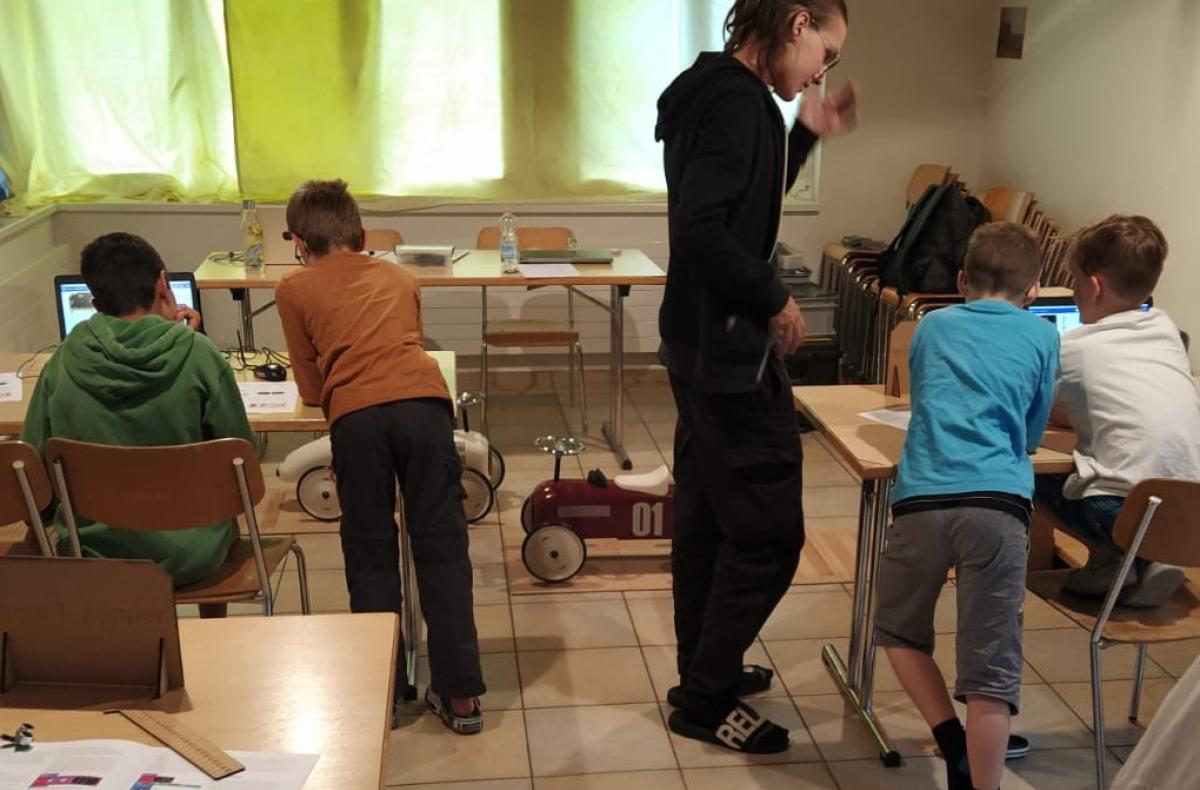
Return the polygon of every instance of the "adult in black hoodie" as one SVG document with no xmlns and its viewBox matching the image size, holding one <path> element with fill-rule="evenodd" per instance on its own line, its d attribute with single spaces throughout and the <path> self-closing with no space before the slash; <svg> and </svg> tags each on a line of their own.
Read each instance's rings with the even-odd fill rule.
<svg viewBox="0 0 1200 790">
<path fill-rule="evenodd" d="M 784 195 L 819 136 L 849 128 L 857 103 L 852 88 L 823 100 L 815 90 L 802 105 L 799 121 L 789 134 L 768 86 L 786 100 L 819 83 L 838 58 L 847 33 L 844 0 L 737 0 L 726 21 L 729 38 L 725 53 L 704 53 L 660 97 L 656 138 L 663 141 L 669 206 L 670 266 L 660 317 L 661 360 L 668 369 L 678 412 L 674 452 L 675 488 L 672 561 L 680 685 L 668 698 L 677 708 L 668 721 L 673 731 L 742 752 L 776 752 L 788 748 L 787 731 L 766 720 L 736 698 L 770 684 L 769 671 L 742 667 L 743 655 L 792 581 L 804 540 L 801 494 L 801 445 L 782 355 L 793 352 L 803 339 L 803 318 L 771 263 Z"/>
</svg>

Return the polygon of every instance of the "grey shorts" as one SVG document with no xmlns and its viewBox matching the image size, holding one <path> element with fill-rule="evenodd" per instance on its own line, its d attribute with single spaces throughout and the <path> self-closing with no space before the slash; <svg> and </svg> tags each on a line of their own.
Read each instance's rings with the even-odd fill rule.
<svg viewBox="0 0 1200 790">
<path fill-rule="evenodd" d="M 1027 526 L 1017 517 L 995 510 L 972 507 L 957 507 L 898 516 L 889 532 L 877 584 L 876 640 L 879 646 L 909 648 L 932 654 L 934 646 L 934 614 L 938 597 L 952 567 L 956 572 L 957 625 L 955 698 L 963 702 L 968 695 L 989 696 L 1009 703 L 1013 714 L 1017 714 L 1022 673 L 1022 622 L 1029 543 Z"/>
</svg>

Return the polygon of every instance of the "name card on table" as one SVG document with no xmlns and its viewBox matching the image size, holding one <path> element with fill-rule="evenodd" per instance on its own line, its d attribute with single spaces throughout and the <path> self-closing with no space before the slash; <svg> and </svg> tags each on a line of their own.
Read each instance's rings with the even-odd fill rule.
<svg viewBox="0 0 1200 790">
<path fill-rule="evenodd" d="M 298 398 L 298 391 L 294 382 L 290 381 L 274 382 L 239 382 L 238 385 L 246 412 L 250 414 L 281 413 L 294 413 Z"/>
<path fill-rule="evenodd" d="M 0 402 L 21 402 L 23 393 L 22 386 L 22 382 L 17 373 L 0 373 Z"/>
</svg>

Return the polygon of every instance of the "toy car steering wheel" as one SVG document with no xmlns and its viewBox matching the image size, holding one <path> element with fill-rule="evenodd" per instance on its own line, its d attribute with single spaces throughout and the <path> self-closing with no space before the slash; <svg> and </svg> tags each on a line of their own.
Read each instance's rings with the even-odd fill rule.
<svg viewBox="0 0 1200 790">
<path fill-rule="evenodd" d="M 587 448 L 583 442 L 572 437 L 559 437 L 551 435 L 536 438 L 534 444 L 536 448 L 545 453 L 554 455 L 558 457 L 579 455 Z"/>
</svg>

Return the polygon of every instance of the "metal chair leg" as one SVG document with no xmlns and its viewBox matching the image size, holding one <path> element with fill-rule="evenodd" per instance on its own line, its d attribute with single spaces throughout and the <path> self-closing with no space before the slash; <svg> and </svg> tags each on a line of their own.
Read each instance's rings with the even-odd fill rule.
<svg viewBox="0 0 1200 790">
<path fill-rule="evenodd" d="M 311 614 L 308 582 L 305 556 L 302 548 L 299 543 L 294 542 L 289 548 L 290 553 L 294 556 L 297 566 L 299 590 L 301 610 L 302 614 L 307 615 Z"/>
<path fill-rule="evenodd" d="M 572 359 L 576 354 L 578 357 L 576 368 L 578 372 L 578 387 L 580 395 L 580 410 L 583 433 L 587 434 L 588 428 L 586 384 L 583 349 L 581 343 L 576 342 L 572 351 Z"/>
<path fill-rule="evenodd" d="M 1096 782 L 1097 790 L 1103 790 L 1106 786 L 1106 773 L 1105 769 L 1106 745 L 1103 704 L 1100 653 L 1102 647 L 1100 642 L 1093 639 L 1090 643 L 1090 654 L 1095 760 Z"/>
<path fill-rule="evenodd" d="M 569 391 L 569 405 L 573 407 L 576 402 L 576 382 L 577 360 L 575 354 L 577 343 L 569 350 L 568 357 L 568 364 L 569 368 L 568 375 L 569 381 L 568 385 Z"/>
<path fill-rule="evenodd" d="M 1148 644 L 1138 644 L 1138 649 L 1135 667 L 1129 717 L 1129 721 L 1133 723 L 1137 723 L 1143 684 L 1145 664 L 1147 655 L 1148 648 Z"/>
<path fill-rule="evenodd" d="M 489 397 L 488 376 L 488 345 L 486 342 L 481 344 L 480 367 L 480 388 L 482 396 L 481 411 L 481 420 L 485 435 L 489 433 L 488 410 Z"/>
</svg>

